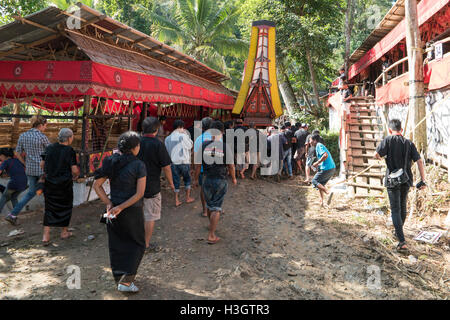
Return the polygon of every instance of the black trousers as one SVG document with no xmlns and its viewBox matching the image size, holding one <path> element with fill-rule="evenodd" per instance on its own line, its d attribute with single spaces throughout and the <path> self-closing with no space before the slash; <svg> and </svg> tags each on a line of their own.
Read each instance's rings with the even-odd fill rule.
<svg viewBox="0 0 450 320">
<path fill-rule="evenodd" d="M 403 230 L 403 225 L 406 219 L 407 211 L 407 203 L 408 195 L 410 187 L 408 183 L 406 183 L 401 185 L 394 188 L 387 188 L 390 203 L 392 220 L 399 243 L 405 241 Z"/>
</svg>

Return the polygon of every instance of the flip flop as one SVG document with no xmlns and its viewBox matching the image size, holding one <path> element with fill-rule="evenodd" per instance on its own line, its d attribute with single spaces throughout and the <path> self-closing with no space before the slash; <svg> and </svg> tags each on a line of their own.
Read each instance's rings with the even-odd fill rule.
<svg viewBox="0 0 450 320">
<path fill-rule="evenodd" d="M 216 239 L 211 241 L 212 240 L 208 240 L 207 243 L 211 245 L 215 244 L 220 241 L 220 239 L 218 236 Z"/>
<path fill-rule="evenodd" d="M 42 245 L 45 247 L 49 246 L 51 242 L 50 243 L 50 239 L 49 241 L 42 241 Z"/>
</svg>

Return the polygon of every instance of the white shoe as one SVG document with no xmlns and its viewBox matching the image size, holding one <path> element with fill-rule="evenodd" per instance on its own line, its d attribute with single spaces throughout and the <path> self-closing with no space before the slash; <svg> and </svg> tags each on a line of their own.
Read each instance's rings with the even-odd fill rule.
<svg viewBox="0 0 450 320">
<path fill-rule="evenodd" d="M 132 282 L 129 286 L 122 284 L 118 284 L 118 291 L 125 292 L 138 292 L 139 290 L 139 288 L 133 283 Z"/>
</svg>

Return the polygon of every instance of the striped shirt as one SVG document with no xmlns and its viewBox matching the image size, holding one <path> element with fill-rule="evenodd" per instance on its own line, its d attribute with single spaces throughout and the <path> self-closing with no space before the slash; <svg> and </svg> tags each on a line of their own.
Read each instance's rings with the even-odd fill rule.
<svg viewBox="0 0 450 320">
<path fill-rule="evenodd" d="M 42 132 L 35 128 L 32 128 L 26 132 L 22 133 L 19 138 L 17 143 L 16 152 L 20 154 L 24 152 L 26 153 L 25 163 L 26 165 L 26 175 L 33 176 L 39 176 L 43 174 L 43 172 L 40 166 L 40 163 L 42 159 L 41 156 L 44 153 L 45 149 L 50 143 L 48 139 Z"/>
</svg>

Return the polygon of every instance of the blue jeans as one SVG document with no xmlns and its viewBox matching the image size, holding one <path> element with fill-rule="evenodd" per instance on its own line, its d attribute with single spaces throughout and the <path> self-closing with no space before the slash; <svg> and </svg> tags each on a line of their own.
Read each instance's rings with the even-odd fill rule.
<svg viewBox="0 0 450 320">
<path fill-rule="evenodd" d="M 222 212 L 222 206 L 228 187 L 228 183 L 226 179 L 220 178 L 213 178 L 205 177 L 202 186 L 202 190 L 204 194 L 207 209 L 211 211 L 217 211 Z"/>
<path fill-rule="evenodd" d="M 292 176 L 292 150 L 290 147 L 289 149 L 284 151 L 283 168 L 283 170 L 288 172 L 289 176 Z"/>
<path fill-rule="evenodd" d="M 31 176 L 27 175 L 29 188 L 28 187 L 28 191 L 25 195 L 20 201 L 17 205 L 16 204 L 11 212 L 11 215 L 17 217 L 17 216 L 23 208 L 36 194 L 36 186 L 39 179 L 39 176 Z"/>
<path fill-rule="evenodd" d="M 388 195 L 390 203 L 392 220 L 399 243 L 405 241 L 403 230 L 403 225 L 405 221 L 407 213 L 407 205 L 408 195 L 410 186 L 406 183 L 394 188 L 387 188 Z"/>
<path fill-rule="evenodd" d="M 171 168 L 172 172 L 174 187 L 175 185 L 175 190 L 174 190 L 177 194 L 180 190 L 181 178 L 182 176 L 184 183 L 186 189 L 190 189 L 191 187 L 190 165 L 188 164 L 178 164 L 180 165 L 171 164 Z"/>
<path fill-rule="evenodd" d="M 7 187 L 0 198 L 0 212 L 2 211 L 5 205 L 10 200 L 14 208 L 17 205 L 18 201 L 17 199 L 19 195 L 20 195 L 22 191 L 19 191 L 8 189 L 8 187 Z"/>
</svg>

